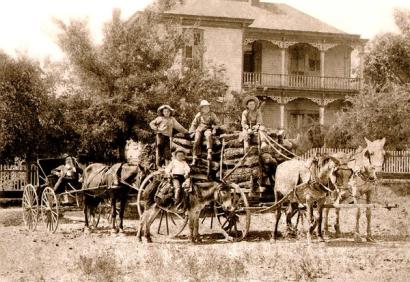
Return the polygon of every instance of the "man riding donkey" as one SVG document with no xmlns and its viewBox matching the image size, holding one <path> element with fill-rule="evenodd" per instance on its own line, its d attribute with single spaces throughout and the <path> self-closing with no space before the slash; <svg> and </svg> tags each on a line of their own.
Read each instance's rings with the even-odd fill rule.
<svg viewBox="0 0 410 282">
<path fill-rule="evenodd" d="M 259 101 L 257 97 L 253 96 L 249 96 L 245 98 L 243 103 L 246 108 L 242 113 L 241 120 L 242 131 L 241 138 L 244 142 L 244 152 L 248 151 L 251 139 L 251 138 L 259 133 L 259 130 L 264 130 L 262 115 L 259 109 Z"/>
<path fill-rule="evenodd" d="M 156 143 L 157 147 L 156 162 L 156 166 L 159 167 L 164 165 L 171 160 L 171 147 L 173 132 L 174 129 L 182 133 L 189 133 L 173 116 L 175 110 L 168 105 L 163 105 L 158 108 L 158 117 L 151 121 L 150 124 L 150 128 L 156 132 Z"/>
<path fill-rule="evenodd" d="M 198 156 L 200 155 L 201 149 L 202 138 L 205 137 L 207 149 L 207 159 L 212 161 L 212 151 L 213 143 L 212 137 L 217 127 L 219 127 L 221 123 L 215 113 L 211 111 L 209 102 L 203 99 L 200 103 L 199 108 L 200 112 L 196 115 L 190 127 L 189 131 L 194 138 L 193 151 L 193 159 L 191 165 L 197 165 Z"/>
</svg>

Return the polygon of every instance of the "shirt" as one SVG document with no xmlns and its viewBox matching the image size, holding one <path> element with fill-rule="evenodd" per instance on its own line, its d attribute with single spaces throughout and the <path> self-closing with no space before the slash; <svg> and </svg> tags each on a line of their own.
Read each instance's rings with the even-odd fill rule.
<svg viewBox="0 0 410 282">
<path fill-rule="evenodd" d="M 171 137 L 173 129 L 175 129 L 180 132 L 183 133 L 187 133 L 188 131 L 179 123 L 177 121 L 174 117 L 169 117 L 167 118 L 163 116 L 158 116 L 157 118 L 150 122 L 150 128 L 162 134 Z"/>
<path fill-rule="evenodd" d="M 259 110 L 253 111 L 252 112 L 247 109 L 243 111 L 241 120 L 241 124 L 243 129 L 246 129 L 253 126 L 258 125 L 263 125 L 262 115 L 260 111 Z"/>
<path fill-rule="evenodd" d="M 180 161 L 176 159 L 173 159 L 167 166 L 165 169 L 166 174 L 173 175 L 181 175 L 188 176 L 190 172 L 190 168 L 186 161 Z"/>
<path fill-rule="evenodd" d="M 220 125 L 220 121 L 216 115 L 215 113 L 211 112 L 205 114 L 201 112 L 197 114 L 192 122 L 189 132 L 194 132 L 195 130 L 199 130 L 210 129 L 213 125 L 217 126 Z"/>
</svg>

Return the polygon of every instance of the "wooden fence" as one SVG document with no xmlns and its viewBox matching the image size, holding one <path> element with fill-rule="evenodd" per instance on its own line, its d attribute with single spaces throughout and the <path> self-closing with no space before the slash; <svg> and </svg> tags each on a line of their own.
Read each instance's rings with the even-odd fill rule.
<svg viewBox="0 0 410 282">
<path fill-rule="evenodd" d="M 389 173 L 410 173 L 410 151 L 386 151 L 385 161 L 383 165 L 382 172 Z M 301 156 L 303 160 L 316 155 L 317 153 L 322 154 L 326 153 L 329 154 L 340 152 L 350 153 L 355 152 L 355 149 L 346 149 L 324 148 L 313 148 Z"/>
<path fill-rule="evenodd" d="M 0 165 L 0 191 L 23 191 L 24 186 L 28 184 L 26 176 L 27 172 L 27 166 L 22 162 L 16 162 L 15 164 L 9 165 Z M 29 170 L 28 182 L 34 185 L 38 184 L 37 166 L 33 165 Z"/>
</svg>

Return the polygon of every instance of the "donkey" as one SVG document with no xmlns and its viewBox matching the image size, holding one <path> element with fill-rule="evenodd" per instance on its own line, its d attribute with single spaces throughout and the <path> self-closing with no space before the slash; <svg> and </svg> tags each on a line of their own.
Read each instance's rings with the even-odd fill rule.
<svg viewBox="0 0 410 282">
<path fill-rule="evenodd" d="M 348 162 L 348 166 L 352 173 L 349 184 L 349 189 L 344 191 L 340 191 L 339 196 L 335 203 L 339 203 L 351 199 L 349 193 L 353 197 L 353 201 L 356 205 L 364 194 L 367 205 L 372 202 L 377 180 L 376 173 L 381 171 L 385 155 L 384 144 L 385 146 L 385 138 L 378 140 L 370 141 L 366 138 L 365 139 L 367 146 L 365 149 L 359 147 L 355 154 L 349 157 L 352 160 Z M 367 241 L 372 242 L 374 241 L 371 234 L 371 208 L 366 208 L 367 226 Z M 356 223 L 354 237 L 356 242 L 361 242 L 359 231 L 360 208 L 358 208 L 356 215 Z M 336 223 L 335 225 L 336 237 L 339 237 L 341 233 L 340 228 L 340 208 L 335 208 L 336 218 Z M 328 234 L 328 217 L 329 209 L 326 209 L 325 214 L 324 226 L 325 234 Z M 336 153 L 341 158 L 346 158 L 346 154 L 342 153 Z M 336 154 L 332 156 L 337 157 Z"/>
<path fill-rule="evenodd" d="M 297 209 L 299 204 L 306 205 L 309 228 L 307 234 L 307 243 L 311 244 L 311 234 L 317 225 L 319 241 L 324 241 L 323 235 L 321 230 L 322 212 L 323 206 L 327 197 L 331 191 L 327 186 L 330 181 L 335 185 L 347 186 L 347 182 L 342 180 L 340 184 L 338 177 L 337 171 L 340 165 L 339 160 L 331 156 L 324 157 L 314 158 L 304 161 L 295 159 L 284 162 L 277 167 L 275 178 L 276 180 L 274 189 L 276 203 L 277 201 L 276 219 L 272 236 L 276 240 L 278 233 L 278 225 L 281 215 L 281 208 L 283 203 L 288 203 L 288 207 L 286 211 L 286 221 L 288 230 L 293 231 L 291 219 Z M 314 203 L 316 203 L 316 210 L 317 214 L 314 221 L 312 220 Z M 287 197 L 284 199 L 280 198 Z"/>
<path fill-rule="evenodd" d="M 185 194 L 186 200 L 186 213 L 188 217 L 190 233 L 189 238 L 193 243 L 200 242 L 201 240 L 199 233 L 199 219 L 201 210 L 212 201 L 217 201 L 226 210 L 233 211 L 233 207 L 230 187 L 221 182 L 213 182 L 207 187 L 199 187 L 192 183 L 192 192 Z M 146 205 L 142 216 L 140 222 L 137 234 L 138 239 L 141 243 L 143 230 L 148 243 L 152 242 L 150 231 L 151 225 L 161 210 L 160 206 L 160 199 L 155 199 L 156 190 L 160 182 L 159 181 L 155 181 L 150 184 L 154 187 L 147 187 L 148 194 L 144 195 L 146 198 Z M 172 185 L 168 183 L 167 185 Z M 228 237 L 227 239 L 232 239 Z"/>
</svg>

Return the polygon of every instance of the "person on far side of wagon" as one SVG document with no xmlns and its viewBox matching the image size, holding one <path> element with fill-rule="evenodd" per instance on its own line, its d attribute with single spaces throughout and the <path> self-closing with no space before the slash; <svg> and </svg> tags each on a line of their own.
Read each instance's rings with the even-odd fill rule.
<svg viewBox="0 0 410 282">
<path fill-rule="evenodd" d="M 210 104 L 207 100 L 202 100 L 199 106 L 200 112 L 197 114 L 192 122 L 189 132 L 194 136 L 193 155 L 193 159 L 191 165 L 196 165 L 197 160 L 201 150 L 201 145 L 203 135 L 206 139 L 207 153 L 207 159 L 210 160 L 212 159 L 212 132 L 215 126 L 220 126 L 220 121 L 215 113 L 210 110 Z"/>
<path fill-rule="evenodd" d="M 185 152 L 181 149 L 177 149 L 174 153 L 174 157 L 170 163 L 166 166 L 165 171 L 166 176 L 171 178 L 172 185 L 174 189 L 174 201 L 177 206 L 181 199 L 180 195 L 182 186 L 185 181 L 189 179 L 190 170 L 189 166 L 185 160 Z"/>
<path fill-rule="evenodd" d="M 168 105 L 163 105 L 158 108 L 158 117 L 153 120 L 149 124 L 152 130 L 156 131 L 156 138 L 157 150 L 156 163 L 157 167 L 164 165 L 171 160 L 171 149 L 172 135 L 174 129 L 182 133 L 189 133 L 173 116 L 174 110 Z"/>
<path fill-rule="evenodd" d="M 252 136 L 260 130 L 264 130 L 263 121 L 261 112 L 259 108 L 259 101 L 257 97 L 249 96 L 245 98 L 243 103 L 246 108 L 242 113 L 241 120 L 242 132 L 241 137 L 244 142 L 244 150 L 246 153 L 249 148 L 249 144 Z"/>
</svg>

